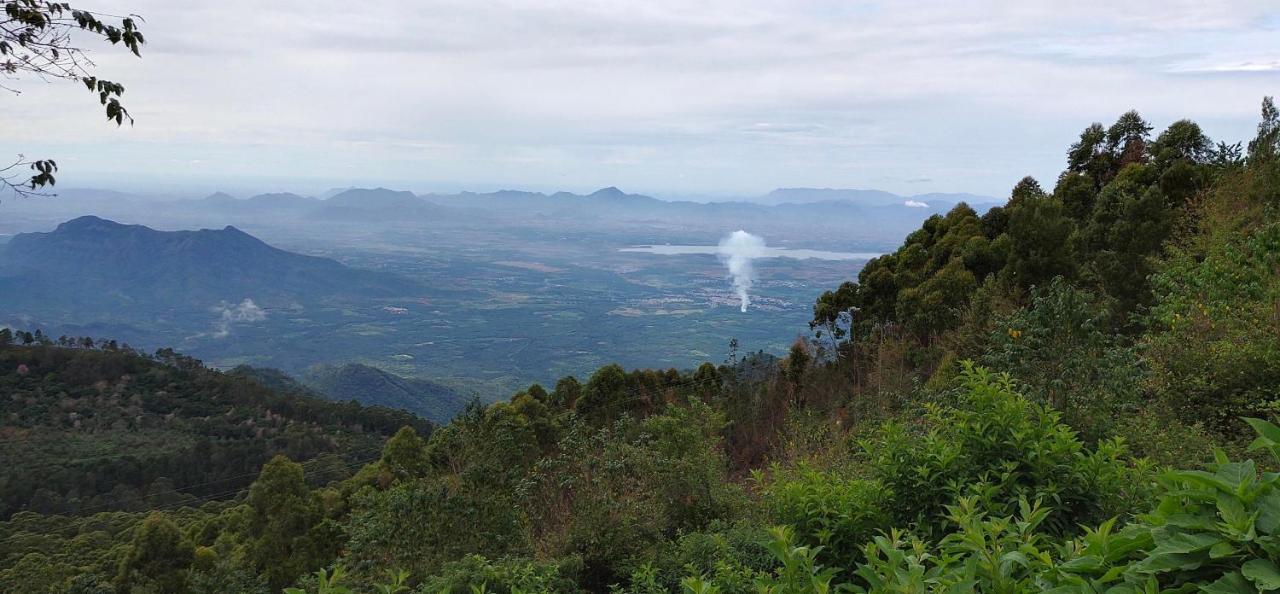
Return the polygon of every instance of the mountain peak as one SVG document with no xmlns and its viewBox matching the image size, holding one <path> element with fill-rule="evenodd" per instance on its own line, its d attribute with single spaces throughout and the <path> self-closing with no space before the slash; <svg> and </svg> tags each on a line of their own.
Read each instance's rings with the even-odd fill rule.
<svg viewBox="0 0 1280 594">
<path fill-rule="evenodd" d="M 627 194 L 614 186 L 610 186 L 597 190 L 588 196 L 598 198 L 614 198 L 627 196 Z"/>
<path fill-rule="evenodd" d="M 113 230 L 126 227 L 127 226 L 117 222 L 91 215 L 86 215 L 61 223 L 56 227 L 54 232 L 59 232 L 63 233 L 92 231 Z"/>
<path fill-rule="evenodd" d="M 205 197 L 203 200 L 207 202 L 227 202 L 236 200 L 234 196 L 221 191 L 217 191 Z"/>
</svg>

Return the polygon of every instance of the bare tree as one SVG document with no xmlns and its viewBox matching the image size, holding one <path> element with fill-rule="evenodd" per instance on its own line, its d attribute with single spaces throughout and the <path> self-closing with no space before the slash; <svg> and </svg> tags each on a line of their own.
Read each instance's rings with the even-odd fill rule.
<svg viewBox="0 0 1280 594">
<path fill-rule="evenodd" d="M 26 78 L 34 78 L 44 81 L 68 81 L 82 84 L 97 97 L 108 119 L 118 126 L 133 120 L 119 101 L 125 88 L 118 83 L 92 75 L 95 65 L 84 48 L 73 41 L 73 33 L 82 32 L 95 36 L 113 45 L 122 45 L 137 57 L 145 40 L 136 24 L 143 19 L 135 15 L 119 16 L 73 8 L 70 3 L 44 0 L 0 0 L 4 13 L 0 17 L 0 89 L 16 95 L 22 93 L 13 82 Z M 9 190 L 20 196 L 29 195 L 44 187 L 51 187 L 55 184 L 56 162 L 50 159 L 29 160 L 19 154 L 14 162 L 0 169 L 0 193 Z"/>
</svg>

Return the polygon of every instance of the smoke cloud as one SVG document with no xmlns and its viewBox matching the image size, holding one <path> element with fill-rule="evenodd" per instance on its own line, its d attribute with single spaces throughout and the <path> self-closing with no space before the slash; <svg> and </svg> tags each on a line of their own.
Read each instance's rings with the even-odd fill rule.
<svg viewBox="0 0 1280 594">
<path fill-rule="evenodd" d="M 214 330 L 212 336 L 216 338 L 223 338 L 229 335 L 231 327 L 234 323 L 245 323 L 265 320 L 266 312 L 249 298 L 245 298 L 241 303 L 234 305 L 223 302 L 212 310 L 219 315 L 213 324 Z"/>
<path fill-rule="evenodd" d="M 740 299 L 742 312 L 746 312 L 750 301 L 749 292 L 755 280 L 753 260 L 764 256 L 766 252 L 766 244 L 762 238 L 742 230 L 738 230 L 722 239 L 718 247 L 717 254 L 727 267 L 732 280 L 733 287 Z"/>
</svg>

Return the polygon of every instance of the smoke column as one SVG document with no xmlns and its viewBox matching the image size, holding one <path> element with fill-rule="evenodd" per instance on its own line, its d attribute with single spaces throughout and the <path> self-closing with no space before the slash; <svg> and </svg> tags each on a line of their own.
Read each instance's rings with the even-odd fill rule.
<svg viewBox="0 0 1280 594">
<path fill-rule="evenodd" d="M 742 312 L 746 312 L 750 301 L 749 293 L 754 281 L 754 272 L 752 261 L 765 255 L 766 245 L 762 238 L 739 229 L 720 241 L 717 252 L 720 259 L 727 266 L 735 291 L 740 299 Z"/>
</svg>

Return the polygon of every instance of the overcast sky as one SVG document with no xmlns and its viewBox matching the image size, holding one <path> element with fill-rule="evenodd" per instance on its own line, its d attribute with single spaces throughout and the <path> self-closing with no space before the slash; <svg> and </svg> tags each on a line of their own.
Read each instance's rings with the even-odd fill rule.
<svg viewBox="0 0 1280 594">
<path fill-rule="evenodd" d="M 734 0 L 551 1 L 227 0 L 84 0 L 76 6 L 143 15 L 149 42 L 140 61 L 108 48 L 95 52 L 101 76 L 122 82 L 137 125 L 117 130 L 103 121 L 93 97 L 75 85 L 19 81 L 20 96 L 1 96 L 0 151 L 60 160 L 63 185 L 314 192 L 332 186 L 377 184 L 418 191 L 499 188 L 587 190 L 608 185 L 665 196 L 756 194 L 787 186 L 879 188 L 906 194 L 956 190 L 1002 196 L 1027 173 L 1051 185 L 1069 144 L 1090 121 L 1109 122 L 1134 107 L 1158 127 L 1189 116 L 1216 139 L 1239 141 L 1252 136 L 1262 96 L 1280 91 L 1280 2 L 1201 0 L 819 2 Z"/>
</svg>

